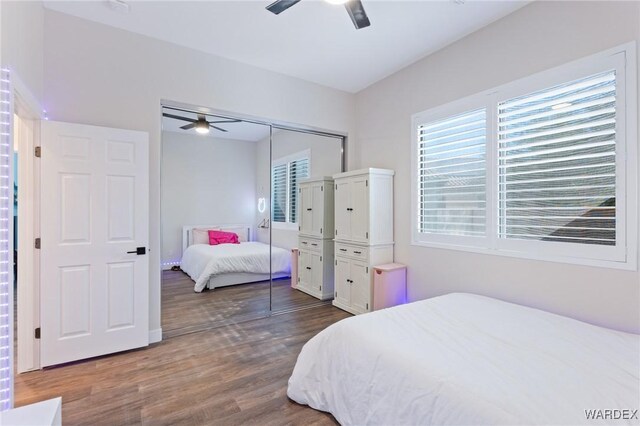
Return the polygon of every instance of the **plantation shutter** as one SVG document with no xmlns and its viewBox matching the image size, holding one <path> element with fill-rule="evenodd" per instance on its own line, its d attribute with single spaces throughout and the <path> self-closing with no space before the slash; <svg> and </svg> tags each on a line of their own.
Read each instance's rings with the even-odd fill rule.
<svg viewBox="0 0 640 426">
<path fill-rule="evenodd" d="M 499 238 L 611 245 L 616 244 L 616 75 L 613 70 L 501 102 L 498 106 L 498 131 L 499 153 L 498 157 L 499 203 Z"/>
<path fill-rule="evenodd" d="M 280 164 L 282 165 L 277 165 L 272 168 L 272 220 L 275 222 L 286 222 L 287 202 L 287 164 Z"/>
<path fill-rule="evenodd" d="M 289 162 L 289 217 L 288 221 L 291 223 L 297 223 L 298 199 L 298 182 L 309 177 L 309 158 L 305 158 Z"/>
<path fill-rule="evenodd" d="M 419 233 L 425 233 L 464 236 L 485 236 L 486 229 L 486 110 L 482 109 L 451 117 L 418 127 Z"/>
</svg>

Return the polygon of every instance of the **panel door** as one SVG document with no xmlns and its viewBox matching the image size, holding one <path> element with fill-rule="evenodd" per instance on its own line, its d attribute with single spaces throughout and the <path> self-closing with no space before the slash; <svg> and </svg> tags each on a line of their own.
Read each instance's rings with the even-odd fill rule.
<svg viewBox="0 0 640 426">
<path fill-rule="evenodd" d="M 361 242 L 368 242 L 369 237 L 368 233 L 369 229 L 369 199 L 368 176 L 357 176 L 352 179 L 350 190 L 350 204 L 351 212 L 350 220 L 351 240 Z"/>
<path fill-rule="evenodd" d="M 351 195 L 351 181 L 347 179 L 336 180 L 336 189 L 334 194 L 335 224 L 335 238 L 340 239 L 349 240 L 351 237 L 351 203 L 350 199 Z"/>
<path fill-rule="evenodd" d="M 323 221 L 325 212 L 324 209 L 324 184 L 318 183 L 311 186 L 312 196 L 313 211 L 312 218 L 312 228 L 311 232 L 315 235 L 321 237 L 323 234 Z"/>
<path fill-rule="evenodd" d="M 148 247 L 148 134 L 141 132 L 57 122 L 43 122 L 41 129 L 41 352 L 42 366 L 58 364 L 148 345 L 149 266 L 146 251 Z M 141 247 L 139 256 L 136 247 Z"/>
<path fill-rule="evenodd" d="M 314 227 L 314 206 L 313 187 L 310 185 L 301 185 L 300 190 L 300 199 L 299 210 L 300 214 L 299 218 L 300 232 L 307 234 L 313 233 Z"/>
<path fill-rule="evenodd" d="M 299 280 L 298 286 L 302 288 L 307 289 L 311 288 L 311 256 L 310 252 L 303 250 L 299 250 L 299 266 L 298 271 L 300 282 Z"/>
<path fill-rule="evenodd" d="M 311 283 L 313 291 L 318 292 L 322 290 L 323 278 L 323 259 L 321 254 L 317 253 L 311 253 Z"/>
<path fill-rule="evenodd" d="M 335 289 L 335 300 L 340 303 L 347 306 L 350 305 L 351 296 L 350 271 L 350 265 L 351 261 L 340 257 L 336 257 L 336 262 L 334 279 Z"/>
<path fill-rule="evenodd" d="M 370 310 L 370 294 L 371 290 L 370 279 L 370 275 L 366 264 L 359 262 L 352 262 L 350 269 L 350 276 L 352 281 L 351 288 L 351 306 L 355 309 L 361 312 L 366 312 Z"/>
</svg>

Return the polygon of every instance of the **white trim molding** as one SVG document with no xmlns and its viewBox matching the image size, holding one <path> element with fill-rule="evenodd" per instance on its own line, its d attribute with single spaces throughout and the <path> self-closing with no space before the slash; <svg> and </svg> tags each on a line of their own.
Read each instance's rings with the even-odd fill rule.
<svg viewBox="0 0 640 426">
<path fill-rule="evenodd" d="M 159 329 L 150 330 L 149 333 L 149 344 L 157 343 L 162 341 L 162 328 L 157 328 Z"/>
</svg>

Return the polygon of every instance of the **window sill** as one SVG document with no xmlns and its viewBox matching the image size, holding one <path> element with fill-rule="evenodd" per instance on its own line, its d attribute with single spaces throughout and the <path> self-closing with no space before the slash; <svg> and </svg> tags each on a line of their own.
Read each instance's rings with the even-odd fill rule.
<svg viewBox="0 0 640 426">
<path fill-rule="evenodd" d="M 565 256 L 549 255 L 545 255 L 541 253 L 532 253 L 502 249 L 494 249 L 482 247 L 466 246 L 452 244 L 417 241 L 413 239 L 410 246 L 450 250 L 468 252 L 472 253 L 505 257 L 567 264 L 571 264 L 594 267 L 633 271 L 637 271 L 637 258 L 627 255 L 627 261 L 622 261 L 606 260 Z"/>
</svg>

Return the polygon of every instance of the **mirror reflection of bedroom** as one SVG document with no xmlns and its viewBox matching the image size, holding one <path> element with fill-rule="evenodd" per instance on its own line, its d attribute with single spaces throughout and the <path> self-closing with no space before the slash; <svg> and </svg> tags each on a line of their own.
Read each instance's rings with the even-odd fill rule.
<svg viewBox="0 0 640 426">
<path fill-rule="evenodd" d="M 277 313 L 308 308 L 328 301 L 333 296 L 333 256 L 330 249 L 332 223 L 325 225 L 332 215 L 314 215 L 312 204 L 322 207 L 319 198 L 326 189 L 331 190 L 330 176 L 342 170 L 343 137 L 278 128 L 265 121 L 250 121 L 199 113 L 197 108 L 179 108 L 164 106 L 163 110 L 161 180 L 162 262 L 162 329 L 165 338 L 254 319 Z"/>
</svg>

